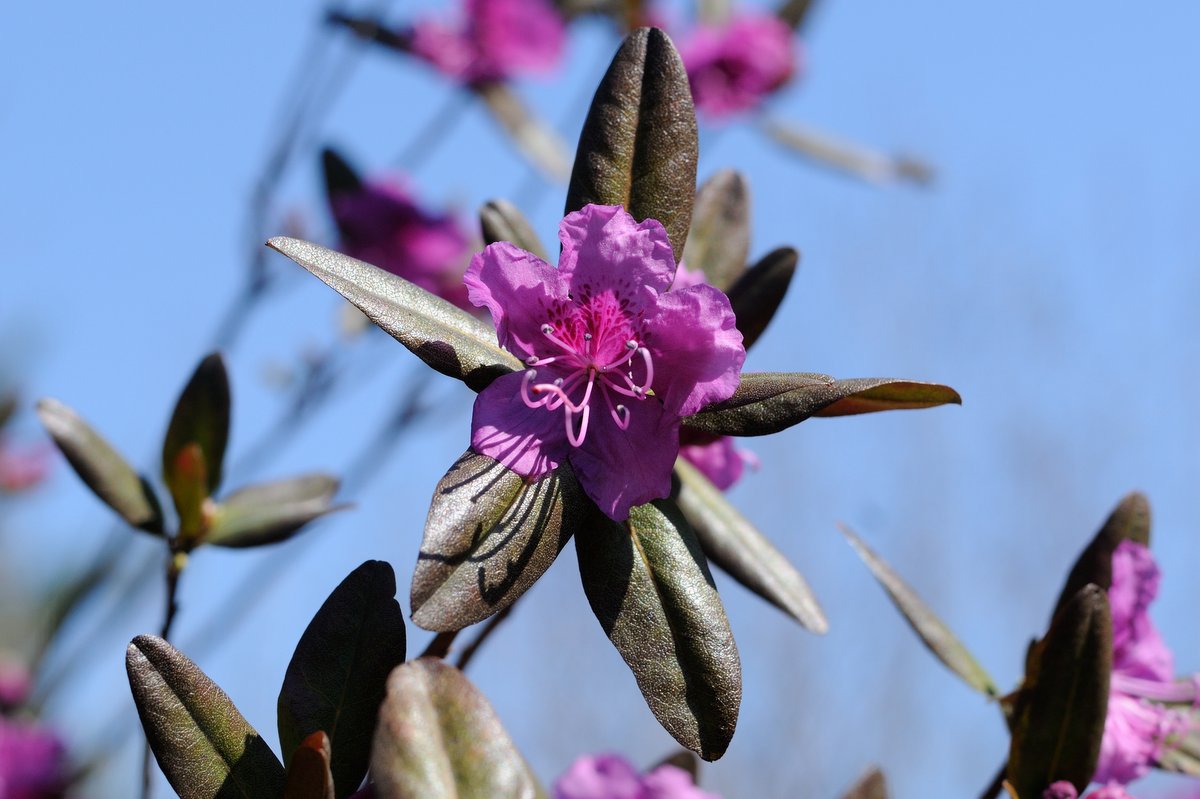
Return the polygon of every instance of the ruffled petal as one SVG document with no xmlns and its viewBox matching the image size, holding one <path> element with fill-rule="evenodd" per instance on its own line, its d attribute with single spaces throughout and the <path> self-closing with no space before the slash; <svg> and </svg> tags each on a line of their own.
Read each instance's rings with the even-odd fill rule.
<svg viewBox="0 0 1200 799">
<path fill-rule="evenodd" d="M 567 282 L 573 298 L 586 304 L 586 298 L 607 293 L 628 304 L 628 314 L 635 315 L 654 304 L 655 295 L 666 292 L 674 279 L 676 265 L 667 232 L 657 220 L 648 219 L 638 224 L 621 206 L 586 205 L 582 210 L 567 215 L 560 224 L 560 238 L 563 248 L 559 261 L 559 272 Z"/>
<path fill-rule="evenodd" d="M 466 0 L 466 11 L 468 22 L 467 38 L 472 42 L 476 57 L 470 77 L 474 80 L 502 80 L 518 73 L 549 71 L 556 66 L 561 57 L 565 42 L 565 27 L 561 16 L 548 0 Z"/>
<path fill-rule="evenodd" d="M 555 799 L 642 799 L 639 775 L 630 763 L 619 755 L 580 756 L 555 783 L 553 787 Z"/>
<path fill-rule="evenodd" d="M 1115 782 L 1126 784 L 1146 775 L 1161 754 L 1167 737 L 1180 730 L 1180 715 L 1154 703 L 1113 691 L 1110 696 L 1101 745 L 1100 758 L 1093 780 L 1097 782 Z"/>
<path fill-rule="evenodd" d="M 1173 656 L 1149 616 L 1149 607 L 1156 597 L 1160 580 L 1160 572 L 1148 548 L 1133 541 L 1122 541 L 1112 555 L 1112 581 L 1108 594 L 1112 613 L 1114 669 L 1128 676 L 1161 681 L 1170 681 L 1174 674 Z"/>
<path fill-rule="evenodd" d="M 729 300 L 722 292 L 708 285 L 698 285 L 679 291 L 672 291 L 659 298 L 657 312 L 645 321 L 645 344 L 652 354 L 655 378 L 653 388 L 668 409 L 682 417 L 695 413 L 706 405 L 729 398 L 738 387 L 745 351 Z"/>
<path fill-rule="evenodd" d="M 561 315 L 566 304 L 566 287 L 558 271 L 541 259 L 507 242 L 498 242 L 490 245 L 473 257 L 464 278 L 470 301 L 480 307 L 486 307 L 491 314 L 500 344 L 523 360 L 543 349 L 541 327 L 553 317 Z"/>
<path fill-rule="evenodd" d="M 745 466 L 745 459 L 734 444 L 734 439 L 729 436 L 719 436 L 705 443 L 690 443 L 681 445 L 679 454 L 704 475 L 720 490 L 725 491 L 734 485 L 742 476 Z"/>
<path fill-rule="evenodd" d="M 523 401 L 521 392 L 524 373 L 518 372 L 499 377 L 478 395 L 474 404 L 471 447 L 474 451 L 499 461 L 508 468 L 530 479 L 535 479 L 557 468 L 566 455 L 567 444 L 562 411 L 549 411 L 544 408 L 530 408 Z"/>
<path fill-rule="evenodd" d="M 687 771 L 669 764 L 665 764 L 647 773 L 642 777 L 643 799 L 721 799 L 716 795 L 702 790 L 695 785 L 691 776 Z"/>
</svg>

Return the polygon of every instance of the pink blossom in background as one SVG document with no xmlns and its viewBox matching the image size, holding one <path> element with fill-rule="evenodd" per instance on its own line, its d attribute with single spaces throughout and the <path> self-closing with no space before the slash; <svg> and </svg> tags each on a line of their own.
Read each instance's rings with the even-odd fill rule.
<svg viewBox="0 0 1200 799">
<path fill-rule="evenodd" d="M 17 661 L 0 658 L 0 711 L 22 705 L 26 699 L 32 687 L 31 677 L 26 667 Z"/>
<path fill-rule="evenodd" d="M 565 27 L 561 16 L 549 0 L 465 0 L 462 19 L 452 22 L 436 19 L 423 19 L 414 24 L 411 31 L 410 50 L 448 76 L 467 84 L 503 81 L 520 74 L 548 72 L 559 63 L 565 42 Z"/>
<path fill-rule="evenodd" d="M 645 774 L 639 774 L 629 762 L 615 753 L 579 757 L 553 785 L 554 799 L 721 799 L 696 787 L 690 774 L 682 769 L 669 765 L 662 765 Z"/>
<path fill-rule="evenodd" d="M 65 789 L 65 752 L 61 741 L 52 733 L 32 725 L 20 723 L 0 717 L 0 798 L 5 799 L 54 799 L 62 796 Z"/>
<path fill-rule="evenodd" d="M 530 368 L 495 379 L 475 400 L 471 447 L 526 477 L 538 478 L 568 460 L 585 492 L 613 519 L 624 520 L 633 506 L 669 495 L 672 467 L 680 447 L 680 420 L 708 404 L 728 398 L 737 387 L 745 353 L 727 296 L 707 284 L 669 292 L 677 268 L 666 231 L 656 219 L 638 223 L 620 207 L 590 205 L 565 217 L 559 229 L 563 247 L 558 269 L 507 242 L 492 244 L 473 259 L 465 277 L 472 303 L 489 309 L 501 344 Z"/>
<path fill-rule="evenodd" d="M 793 33 L 787 24 L 773 16 L 762 14 L 746 14 L 735 17 L 724 26 L 701 26 L 679 44 L 679 50 L 687 71 L 695 104 L 698 110 L 714 118 L 727 117 L 756 107 L 770 94 L 788 82 L 798 67 L 799 51 L 794 44 Z"/>
<path fill-rule="evenodd" d="M 50 457 L 50 449 L 45 446 L 37 446 L 19 449 L 13 447 L 0 436 L 0 492 L 16 492 L 32 488 L 44 480 L 49 473 Z"/>
<path fill-rule="evenodd" d="M 465 285 L 461 281 L 470 246 L 470 239 L 454 217 L 425 210 L 400 186 L 395 182 L 375 181 L 364 183 L 360 191 L 346 191 L 335 194 L 329 201 L 340 238 L 339 248 L 346 254 L 397 275 L 462 307 L 468 307 Z"/>
<path fill-rule="evenodd" d="M 732 487 L 742 476 L 747 466 L 757 468 L 759 462 L 753 453 L 736 447 L 734 438 L 730 436 L 718 436 L 685 429 L 681 435 L 680 455 L 704 475 L 718 488 L 724 491 Z"/>
</svg>

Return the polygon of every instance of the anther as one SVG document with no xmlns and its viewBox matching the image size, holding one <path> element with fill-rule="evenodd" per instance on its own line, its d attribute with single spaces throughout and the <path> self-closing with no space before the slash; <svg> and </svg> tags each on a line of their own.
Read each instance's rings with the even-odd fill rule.
<svg viewBox="0 0 1200 799">
<path fill-rule="evenodd" d="M 631 350 L 636 350 L 638 346 L 637 341 L 631 339 L 626 342 L 627 349 Z"/>
<path fill-rule="evenodd" d="M 593 338 L 593 334 L 589 332 L 584 334 L 584 337 L 585 341 L 591 341 Z"/>
<path fill-rule="evenodd" d="M 552 333 L 553 329 L 552 325 L 546 323 L 541 326 L 540 330 L 544 335 L 548 335 Z"/>
</svg>

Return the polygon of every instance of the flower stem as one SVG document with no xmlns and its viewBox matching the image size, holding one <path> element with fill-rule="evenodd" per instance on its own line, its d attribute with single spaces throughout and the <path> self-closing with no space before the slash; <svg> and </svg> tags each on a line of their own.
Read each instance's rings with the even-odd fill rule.
<svg viewBox="0 0 1200 799">
<path fill-rule="evenodd" d="M 171 539 L 169 557 L 165 574 L 166 584 L 166 600 L 164 618 L 160 631 L 160 637 L 164 640 L 168 640 L 178 609 L 178 590 L 179 580 L 187 561 L 187 553 L 178 547 L 176 539 Z M 151 799 L 152 753 L 148 738 L 143 751 L 142 786 L 141 799 Z"/>
<path fill-rule="evenodd" d="M 516 602 L 497 613 L 488 620 L 485 625 L 471 642 L 463 649 L 456 663 L 456 667 L 461 671 L 465 671 L 468 665 L 484 642 L 490 637 L 495 630 L 510 614 Z"/>
</svg>

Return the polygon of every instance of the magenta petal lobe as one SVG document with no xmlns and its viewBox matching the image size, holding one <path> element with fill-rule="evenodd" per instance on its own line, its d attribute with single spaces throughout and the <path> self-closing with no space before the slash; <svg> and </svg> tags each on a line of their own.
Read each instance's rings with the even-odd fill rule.
<svg viewBox="0 0 1200 799">
<path fill-rule="evenodd" d="M 548 413 L 543 408 L 528 408 L 522 399 L 521 388 L 525 373 L 512 373 L 498 378 L 478 395 L 474 405 L 471 446 L 475 452 L 495 459 L 508 468 L 530 479 L 536 479 L 557 468 L 566 454 L 565 432 L 560 414 Z"/>
</svg>

